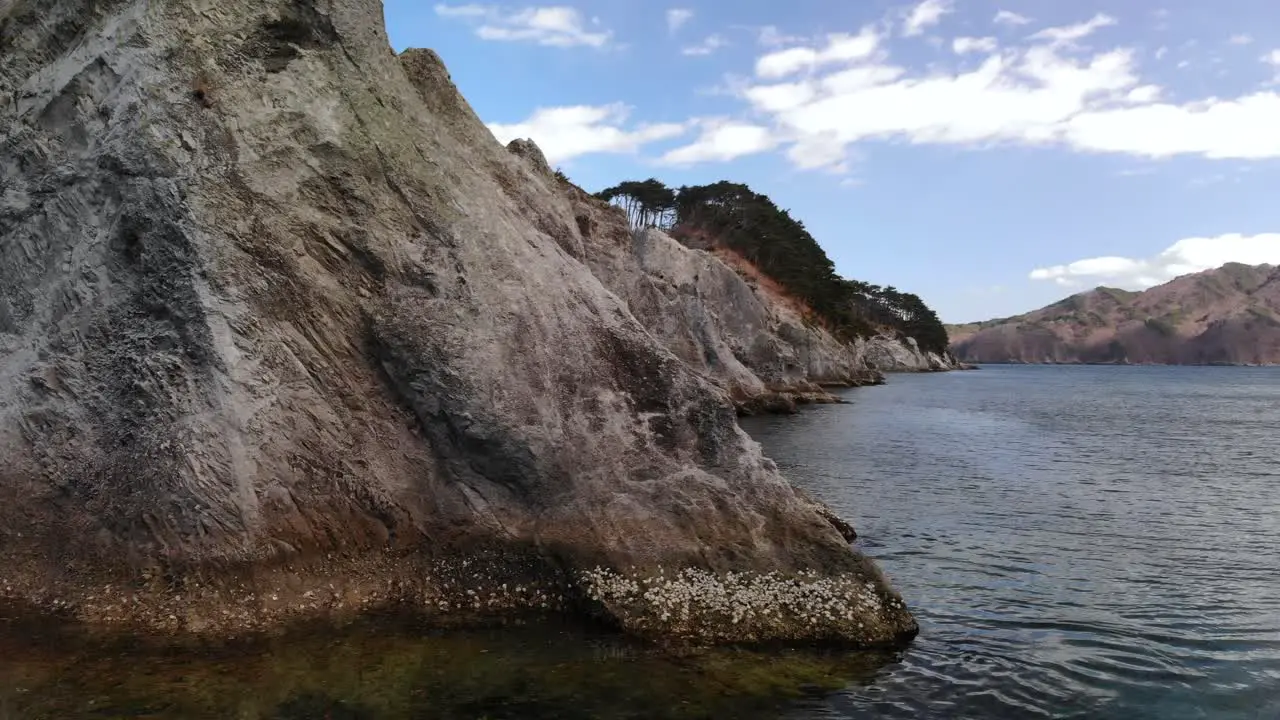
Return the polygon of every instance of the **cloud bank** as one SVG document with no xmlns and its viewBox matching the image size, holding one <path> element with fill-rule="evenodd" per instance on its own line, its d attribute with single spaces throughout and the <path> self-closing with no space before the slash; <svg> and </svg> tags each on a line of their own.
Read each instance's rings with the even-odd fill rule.
<svg viewBox="0 0 1280 720">
<path fill-rule="evenodd" d="M 745 144 L 738 152 L 698 153 L 695 142 L 682 156 L 732 158 L 781 147 L 797 167 L 804 169 L 835 169 L 847 166 L 850 146 L 865 141 L 894 141 L 920 145 L 954 145 L 978 148 L 1002 145 L 1061 147 L 1080 152 L 1121 154 L 1146 158 L 1196 155 L 1212 159 L 1280 158 L 1280 95 L 1264 89 L 1234 98 L 1214 98 L 1182 103 L 1164 101 L 1165 88 L 1143 79 L 1136 50 L 1127 46 L 1090 50 L 1117 21 L 1109 15 L 1098 14 L 1082 22 L 1037 30 L 1019 44 L 1001 49 L 993 37 L 954 37 L 952 51 L 964 57 L 978 57 L 976 67 L 918 70 L 893 63 L 882 27 L 866 26 L 857 35 L 837 34 L 765 53 L 756 59 L 753 78 L 740 84 L 738 95 L 748 104 L 742 121 L 768 129 L 776 142 Z M 919 5 L 907 20 L 934 19 L 938 4 L 921 14 Z M 996 17 L 1005 26 L 1021 21 L 1007 11 Z"/>
<path fill-rule="evenodd" d="M 895 62 L 894 43 L 918 43 L 914 36 L 940 24 L 954 6 L 947 0 L 924 0 L 853 32 L 831 33 L 805 39 L 784 34 L 775 27 L 758 29 L 761 48 L 743 74 L 731 77 L 728 94 L 740 103 L 718 117 L 686 117 L 678 125 L 703 130 L 686 145 L 658 153 L 661 161 L 682 164 L 731 161 L 754 153 L 781 152 L 797 170 L 848 171 L 858 143 L 886 142 L 979 149 L 1003 146 L 1059 148 L 1082 153 L 1114 154 L 1147 159 L 1192 156 L 1213 159 L 1280 159 L 1280 92 L 1265 84 L 1237 96 L 1175 101 L 1170 90 L 1145 77 L 1137 48 L 1107 42 L 1119 21 L 1101 13 L 1061 26 L 1024 30 L 1031 20 L 1010 10 L 1000 10 L 989 24 L 1006 38 L 960 34 L 947 41 L 954 53 L 944 63 L 913 67 Z M 488 5 L 440 6 L 436 12 L 478 24 L 478 32 L 496 39 L 525 39 L 552 45 L 608 43 L 608 32 L 587 30 L 582 18 L 569 8 L 535 8 L 502 15 Z M 549 119 L 561 117 L 578 124 L 580 114 L 548 108 L 516 125 L 539 132 L 532 138 L 544 147 L 565 146 L 565 158 L 586 152 L 614 152 L 677 137 L 670 125 L 626 130 L 617 122 L 556 128 Z M 684 56 L 707 56 L 728 45 L 722 34 L 679 49 Z M 1279 50 L 1258 57 L 1259 65 L 1280 83 Z M 679 28 L 691 17 L 678 8 L 667 11 L 668 28 Z"/>
</svg>

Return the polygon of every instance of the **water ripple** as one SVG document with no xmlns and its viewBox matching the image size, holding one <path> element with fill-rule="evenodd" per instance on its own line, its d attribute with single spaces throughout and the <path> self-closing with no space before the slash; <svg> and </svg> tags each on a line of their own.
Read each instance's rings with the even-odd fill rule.
<svg viewBox="0 0 1280 720">
<path fill-rule="evenodd" d="M 1280 718 L 1280 455 L 1273 440 L 1280 423 L 1280 370 L 1243 368 L 1090 368 L 988 367 L 977 373 L 895 377 L 887 387 L 851 391 L 855 404 L 817 408 L 792 418 L 752 418 L 743 424 L 789 476 L 856 522 L 863 550 L 875 557 L 912 604 L 922 624 L 921 636 L 902 660 L 869 681 L 796 709 L 792 717 L 1197 719 Z"/>
</svg>

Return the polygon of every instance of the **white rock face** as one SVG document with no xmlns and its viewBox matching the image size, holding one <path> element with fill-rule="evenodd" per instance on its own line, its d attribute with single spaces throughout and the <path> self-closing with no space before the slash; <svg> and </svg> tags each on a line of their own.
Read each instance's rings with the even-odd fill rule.
<svg viewBox="0 0 1280 720">
<path fill-rule="evenodd" d="M 922 372 L 954 370 L 960 367 L 952 357 L 921 350 L 914 338 L 899 339 L 883 335 L 858 341 L 858 353 L 870 367 L 886 372 Z"/>
<path fill-rule="evenodd" d="M 754 284 L 711 252 L 689 248 L 662 232 L 652 228 L 632 233 L 628 251 L 626 219 L 621 212 L 604 211 L 574 188 L 569 191 L 580 217 L 590 217 L 593 231 L 585 246 L 588 263 L 605 285 L 614 291 L 651 333 L 687 365 L 728 390 L 740 403 L 750 405 L 753 398 L 788 393 L 809 401 L 834 401 L 821 386 L 853 386 L 881 382 L 881 372 L 918 372 L 957 369 L 953 359 L 920 350 L 915 339 L 880 336 L 843 343 L 821 327 L 807 322 L 779 297 Z"/>
<path fill-rule="evenodd" d="M 801 573 L 813 587 L 862 589 L 822 600 L 838 620 L 760 624 L 740 639 L 825 639 L 887 644 L 915 633 L 915 621 L 872 563 L 850 547 L 820 506 L 793 488 L 738 427 L 726 388 L 835 376 L 859 364 L 792 331 L 709 263 L 704 272 L 660 236 L 613 236 L 525 151 L 521 158 L 501 147 L 458 94 L 433 52 L 391 52 L 377 0 L 232 0 L 214 3 L 135 0 L 7 0 L 0 7 L 0 383 L 0 597 L 98 623 L 224 634 L 285 619 L 405 603 L 443 614 L 513 612 L 531 605 L 581 608 L 583 572 L 597 568 L 642 575 L 666 568 L 777 579 Z M 635 632 L 703 641 L 730 640 L 712 615 L 666 626 L 622 601 L 596 600 L 595 606 Z M 688 293 L 725 297 L 725 308 L 699 307 Z"/>
<path fill-rule="evenodd" d="M 631 233 L 621 213 L 599 207 L 595 200 L 573 192 L 580 214 L 592 213 L 592 232 L 587 245 L 587 261 L 598 277 L 626 303 L 635 317 L 683 363 L 728 391 L 742 406 L 770 396 L 791 395 L 806 401 L 834 401 L 821 385 L 857 385 L 878 380 L 853 345 L 841 343 L 820 327 L 806 326 L 800 318 L 710 252 L 688 248 L 659 230 L 649 229 Z"/>
</svg>

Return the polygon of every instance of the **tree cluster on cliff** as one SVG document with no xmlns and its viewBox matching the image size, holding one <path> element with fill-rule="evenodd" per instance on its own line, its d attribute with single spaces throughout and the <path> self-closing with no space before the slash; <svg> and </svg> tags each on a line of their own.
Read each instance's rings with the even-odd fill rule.
<svg viewBox="0 0 1280 720">
<path fill-rule="evenodd" d="M 595 194 L 623 210 L 634 228 L 655 227 L 673 232 L 678 237 L 701 236 L 738 253 L 812 309 L 817 318 L 838 334 L 849 336 L 867 336 L 881 326 L 915 338 L 923 349 L 943 353 L 948 347 L 947 332 L 935 313 L 916 295 L 838 276 L 830 259 L 800 221 L 763 194 L 753 192 L 748 186 L 724 181 L 702 186 L 682 186 L 674 191 L 655 178 L 642 181 L 626 181 Z"/>
<path fill-rule="evenodd" d="M 944 325 L 934 311 L 915 294 L 901 292 L 892 286 L 884 287 L 856 280 L 844 280 L 852 296 L 851 305 L 855 316 L 866 322 L 895 328 L 905 335 L 916 339 L 921 348 L 940 353 L 948 349 L 949 337 Z"/>
</svg>

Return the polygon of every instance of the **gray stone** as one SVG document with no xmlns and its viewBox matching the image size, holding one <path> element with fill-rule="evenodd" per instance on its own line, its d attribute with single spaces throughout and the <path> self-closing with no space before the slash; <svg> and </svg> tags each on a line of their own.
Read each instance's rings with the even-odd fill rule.
<svg viewBox="0 0 1280 720">
<path fill-rule="evenodd" d="M 0 6 L 0 324 L 0 597 L 105 627 L 227 634 L 306 617 L 353 614 L 376 606 L 407 604 L 445 620 L 538 608 L 599 612 L 642 636 L 698 642 L 823 639 L 866 644 L 898 642 L 917 628 L 901 599 L 822 507 L 791 486 L 736 424 L 729 388 L 840 378 L 859 363 L 833 354 L 760 305 L 705 257 L 696 264 L 666 237 L 612 232 L 607 208 L 587 210 L 537 164 L 504 150 L 461 98 L 434 52 L 389 50 L 378 0 L 243 0 L 162 4 L 142 0 L 13 0 Z M 638 598 L 611 577 L 661 587 L 674 612 Z M 743 307 L 699 305 L 703 293 Z"/>
<path fill-rule="evenodd" d="M 871 367 L 886 372 L 934 372 L 960 369 L 960 364 L 948 353 L 943 355 L 920 349 L 915 338 L 900 339 L 886 334 L 858 341 L 858 351 Z"/>
</svg>

